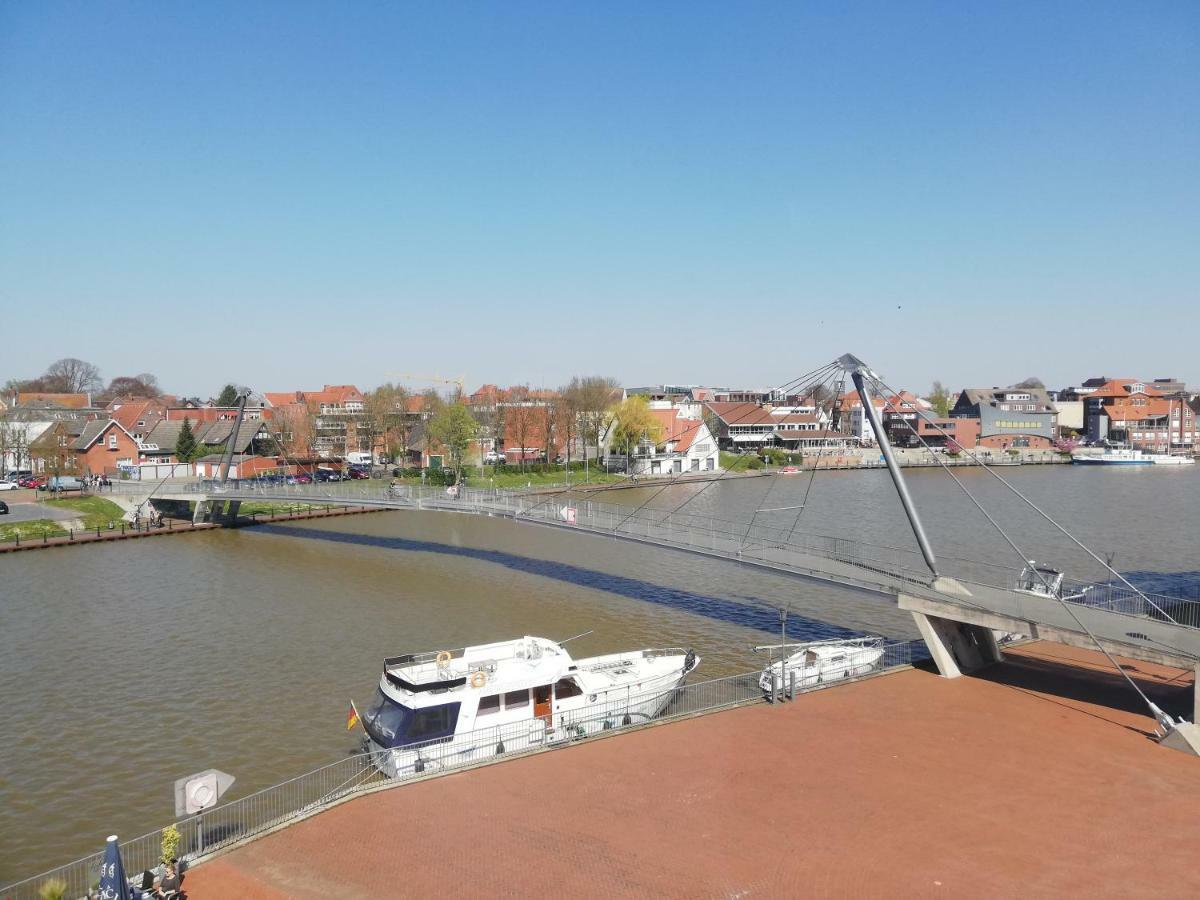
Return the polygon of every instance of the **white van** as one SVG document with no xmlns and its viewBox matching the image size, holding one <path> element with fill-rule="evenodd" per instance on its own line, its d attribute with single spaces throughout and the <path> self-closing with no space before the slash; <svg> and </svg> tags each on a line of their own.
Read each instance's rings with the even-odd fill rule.
<svg viewBox="0 0 1200 900">
<path fill-rule="evenodd" d="M 372 462 L 372 454 L 368 452 L 352 452 L 346 454 L 346 461 L 352 465 L 361 466 L 369 466 Z"/>
</svg>

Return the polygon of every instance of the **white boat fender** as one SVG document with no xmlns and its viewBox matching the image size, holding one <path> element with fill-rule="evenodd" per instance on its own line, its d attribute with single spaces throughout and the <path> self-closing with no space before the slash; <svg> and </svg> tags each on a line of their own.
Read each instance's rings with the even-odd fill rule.
<svg viewBox="0 0 1200 900">
<path fill-rule="evenodd" d="M 470 676 L 470 685 L 475 688 L 481 688 L 487 683 L 487 676 L 483 671 L 477 670 Z"/>
<path fill-rule="evenodd" d="M 436 663 L 439 668 L 447 667 L 452 657 L 451 651 L 445 651 L 445 650 L 438 653 L 436 659 Z"/>
</svg>

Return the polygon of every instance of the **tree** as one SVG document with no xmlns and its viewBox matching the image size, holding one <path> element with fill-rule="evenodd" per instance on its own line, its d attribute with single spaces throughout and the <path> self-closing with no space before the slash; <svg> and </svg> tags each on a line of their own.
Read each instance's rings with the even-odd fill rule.
<svg viewBox="0 0 1200 900">
<path fill-rule="evenodd" d="M 1014 387 L 1020 389 L 1044 389 L 1045 386 L 1042 380 L 1036 377 L 1029 377 L 1014 385 Z"/>
<path fill-rule="evenodd" d="M 540 425 L 538 414 L 539 410 L 530 403 L 528 386 L 517 385 L 510 388 L 508 392 L 509 398 L 501 407 L 503 414 L 503 434 L 505 450 L 517 448 L 520 466 L 523 470 L 527 461 L 525 451 L 537 436 Z"/>
<path fill-rule="evenodd" d="M 403 386 L 386 383 L 365 395 L 364 414 L 360 422 L 359 429 L 368 435 L 371 453 L 379 449 L 390 458 L 395 458 L 395 447 L 407 451 L 407 441 L 412 429 L 412 423 L 408 416 L 409 392 Z"/>
<path fill-rule="evenodd" d="M 551 412 L 555 423 L 554 428 L 562 447 L 566 465 L 569 466 L 572 458 L 572 447 L 578 435 L 578 423 L 577 412 L 572 401 L 567 395 L 565 388 L 560 390 L 553 403 Z"/>
<path fill-rule="evenodd" d="M 189 418 L 185 417 L 176 441 L 176 455 L 180 462 L 191 462 L 196 455 L 197 443 Z"/>
<path fill-rule="evenodd" d="M 586 377 L 574 377 L 564 391 L 578 418 L 580 435 L 586 447 L 590 445 L 595 447 L 595 456 L 599 457 L 602 437 L 607 421 L 607 414 L 620 387 L 616 379 L 602 376 L 588 376 Z"/>
<path fill-rule="evenodd" d="M 42 386 L 30 389 L 58 393 L 81 393 L 98 391 L 103 387 L 98 366 L 76 358 L 63 358 L 52 363 L 38 381 Z"/>
<path fill-rule="evenodd" d="M 662 441 L 663 429 L 661 422 L 651 412 L 648 401 L 644 396 L 634 395 L 609 409 L 609 418 L 613 449 L 626 455 L 627 463 L 631 463 L 634 451 L 643 441 L 656 445 Z"/>
<path fill-rule="evenodd" d="M 214 404 L 219 407 L 232 407 L 237 405 L 239 397 L 243 394 L 248 393 L 249 389 L 245 386 L 232 383 L 228 383 L 223 387 Z"/>
<path fill-rule="evenodd" d="M 950 407 L 950 395 L 943 385 L 940 381 L 934 380 L 930 394 L 926 399 L 930 402 L 934 410 L 940 418 L 944 418 L 948 416 Z"/>
<path fill-rule="evenodd" d="M 147 373 L 134 376 L 119 376 L 112 379 L 104 392 L 104 396 L 110 399 L 121 397 L 140 398 L 153 398 L 161 396 L 156 377 Z"/>
<path fill-rule="evenodd" d="M 451 403 L 442 406 L 429 421 L 428 430 L 431 436 L 443 445 L 450 454 L 451 464 L 457 482 L 462 466 L 462 461 L 466 451 L 478 433 L 478 424 L 463 403 Z"/>
</svg>

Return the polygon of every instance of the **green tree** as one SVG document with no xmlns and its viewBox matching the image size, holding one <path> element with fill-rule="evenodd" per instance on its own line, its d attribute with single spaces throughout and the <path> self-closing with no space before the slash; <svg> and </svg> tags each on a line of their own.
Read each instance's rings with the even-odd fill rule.
<svg viewBox="0 0 1200 900">
<path fill-rule="evenodd" d="M 451 464 L 457 480 L 462 466 L 462 461 L 466 451 L 476 437 L 479 426 L 466 406 L 461 403 L 445 404 L 432 415 L 428 427 L 430 435 L 443 445 L 450 454 Z"/>
<path fill-rule="evenodd" d="M 933 408 L 939 417 L 945 418 L 949 414 L 950 404 L 950 395 L 941 382 L 935 380 L 932 385 L 932 389 L 927 399 L 932 404 Z"/>
<path fill-rule="evenodd" d="M 236 405 L 238 401 L 238 397 L 243 393 L 247 393 L 248 389 L 244 386 L 239 385 L 232 383 L 227 383 L 223 388 L 218 397 L 215 405 L 219 407 L 231 407 Z"/>
<path fill-rule="evenodd" d="M 196 453 L 197 442 L 189 420 L 185 416 L 176 443 L 176 455 L 180 462 L 191 462 Z"/>
<path fill-rule="evenodd" d="M 663 426 L 652 413 L 647 399 L 639 395 L 634 395 L 612 407 L 609 412 L 609 418 L 613 449 L 626 454 L 627 462 L 631 463 L 634 452 L 640 443 L 644 441 L 656 445 L 661 442 L 663 435 Z"/>
</svg>

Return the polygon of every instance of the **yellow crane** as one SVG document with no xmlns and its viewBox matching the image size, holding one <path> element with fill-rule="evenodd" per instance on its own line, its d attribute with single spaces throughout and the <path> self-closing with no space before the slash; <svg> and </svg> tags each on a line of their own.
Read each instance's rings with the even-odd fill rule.
<svg viewBox="0 0 1200 900">
<path fill-rule="evenodd" d="M 431 382 L 457 386 L 459 394 L 465 396 L 465 374 L 461 375 L 457 378 L 446 378 L 439 375 L 426 375 L 407 373 L 386 373 L 385 377 L 398 378 L 409 381 Z"/>
</svg>

